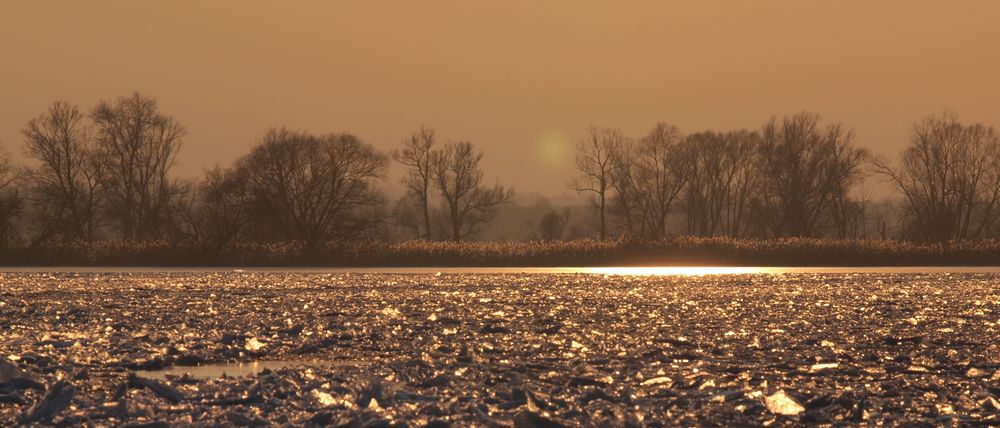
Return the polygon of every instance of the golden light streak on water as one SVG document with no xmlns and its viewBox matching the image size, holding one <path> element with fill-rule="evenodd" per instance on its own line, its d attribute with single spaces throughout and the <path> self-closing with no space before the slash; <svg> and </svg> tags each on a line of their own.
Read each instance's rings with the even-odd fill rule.
<svg viewBox="0 0 1000 428">
<path fill-rule="evenodd" d="M 609 267 L 581 268 L 584 273 L 612 275 L 621 275 L 625 276 L 632 275 L 647 275 L 651 276 L 656 275 L 672 275 L 693 276 L 716 275 L 755 274 L 778 273 L 782 273 L 780 268 L 754 267 L 723 267 L 701 266 L 672 266 L 664 267 Z"/>
</svg>

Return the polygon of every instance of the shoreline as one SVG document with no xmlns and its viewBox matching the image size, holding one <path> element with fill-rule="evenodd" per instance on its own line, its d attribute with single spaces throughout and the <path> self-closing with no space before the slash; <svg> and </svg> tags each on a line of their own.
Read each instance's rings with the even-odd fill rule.
<svg viewBox="0 0 1000 428">
<path fill-rule="evenodd" d="M 0 250 L 0 267 L 55 267 L 59 266 L 169 268 L 511 268 L 559 268 L 566 267 L 713 266 L 722 267 L 745 266 L 808 267 L 1000 266 L 1000 240 L 959 241 L 936 243 L 878 240 L 845 240 L 798 238 L 763 240 L 746 240 L 680 236 L 650 241 L 620 239 L 602 240 L 474 242 L 426 241 L 387 242 L 383 241 L 334 241 L 308 245 L 300 242 L 241 242 L 220 246 L 162 241 L 107 241 L 66 243 Z"/>
</svg>

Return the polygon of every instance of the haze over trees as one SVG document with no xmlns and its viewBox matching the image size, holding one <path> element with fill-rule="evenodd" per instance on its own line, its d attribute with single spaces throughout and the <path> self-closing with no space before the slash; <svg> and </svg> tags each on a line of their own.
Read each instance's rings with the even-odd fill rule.
<svg viewBox="0 0 1000 428">
<path fill-rule="evenodd" d="M 253 196 L 249 191 L 247 179 L 230 168 L 223 168 L 216 166 L 206 172 L 205 177 L 197 183 L 189 184 L 177 202 L 177 232 L 180 238 L 216 248 L 223 248 L 243 238 L 256 213 L 253 208 Z"/>
<path fill-rule="evenodd" d="M 422 220 L 421 224 L 408 223 L 420 239 L 431 239 L 438 236 L 454 241 L 464 240 L 480 232 L 493 218 L 499 206 L 510 201 L 514 191 L 498 184 L 488 188 L 482 183 L 483 173 L 479 164 L 484 154 L 470 142 L 452 142 L 439 149 L 434 149 L 434 130 L 423 127 L 404 141 L 404 150 L 393 152 L 393 158 L 407 169 L 402 182 L 408 193 L 402 202 L 413 204 Z M 434 192 L 441 203 L 437 218 L 432 218 L 431 206 L 434 202 Z M 434 228 L 435 223 L 439 225 L 436 235 Z"/>
<path fill-rule="evenodd" d="M 18 225 L 23 213 L 23 199 L 18 185 L 19 175 L 9 156 L 6 151 L 0 151 L 0 248 L 9 248 L 15 246 L 19 242 Z"/>
<path fill-rule="evenodd" d="M 483 173 L 478 165 L 483 156 L 483 151 L 477 151 L 470 142 L 448 143 L 441 151 L 436 153 L 434 161 L 434 174 L 439 192 L 444 200 L 449 233 L 448 238 L 453 241 L 460 241 L 480 231 L 482 227 L 492 219 L 495 207 L 510 200 L 513 196 L 513 191 L 498 184 L 488 188 L 482 184 Z"/>
<path fill-rule="evenodd" d="M 841 124 L 822 125 L 818 115 L 801 113 L 780 119 L 773 118 L 758 131 L 702 132 L 686 136 L 675 126 L 660 123 L 635 143 L 616 132 L 604 133 L 615 138 L 591 138 L 581 143 L 578 164 L 581 178 L 571 186 L 579 191 L 590 191 L 599 197 L 596 205 L 603 225 L 605 214 L 601 200 L 611 200 L 609 212 L 623 235 L 652 240 L 682 231 L 699 236 L 752 237 L 763 238 L 835 236 L 850 237 L 844 207 L 850 207 L 852 193 L 863 178 L 868 152 L 853 145 L 853 135 Z M 686 228 L 679 225 L 671 229 L 670 218 L 684 215 Z M 599 160 L 604 153 L 609 161 L 606 168 Z"/>
<path fill-rule="evenodd" d="M 325 240 L 361 238 L 379 219 L 375 211 L 383 204 L 383 195 L 375 188 L 375 181 L 384 177 L 388 157 L 351 134 L 327 134 L 317 136 L 285 129 L 271 129 L 250 153 L 237 161 L 234 173 L 245 181 L 256 214 L 255 233 L 272 240 L 305 242 L 309 247 Z"/>
<path fill-rule="evenodd" d="M 686 202 L 686 229 L 688 234 L 705 237 L 724 236 L 735 238 L 745 238 L 749 232 L 749 222 L 752 199 L 758 190 L 760 175 L 755 162 L 760 136 L 756 131 L 739 130 L 722 133 L 709 131 L 692 134 L 686 139 L 690 147 L 691 174 L 683 197 Z"/>
<path fill-rule="evenodd" d="M 914 123 L 909 144 L 896 165 L 855 145 L 853 132 L 846 126 L 807 112 L 768 120 L 760 128 L 686 133 L 675 126 L 661 122 L 635 140 L 614 127 L 591 127 L 576 149 L 577 176 L 567 187 L 590 198 L 591 206 L 537 202 L 529 207 L 515 203 L 513 188 L 484 182 L 483 151 L 470 141 L 439 142 L 435 130 L 424 126 L 404 138 L 400 148 L 387 153 L 349 133 L 314 134 L 283 128 L 269 129 L 249 152 L 229 166 L 216 166 L 196 180 L 179 180 L 171 175 L 186 130 L 176 119 L 160 111 L 154 98 L 135 93 L 99 103 L 88 112 L 70 103 L 58 101 L 23 126 L 23 153 L 34 163 L 29 167 L 18 166 L 0 151 L 0 244 L 4 248 L 109 240 L 185 242 L 222 250 L 244 242 L 297 242 L 306 248 L 360 240 L 450 240 L 504 239 L 509 236 L 548 241 L 589 237 L 657 240 L 680 235 L 742 239 L 819 238 L 864 239 L 901 238 L 932 242 L 999 237 L 1000 231 L 1000 134 L 983 124 L 964 124 L 953 114 L 930 116 Z M 872 175 L 889 181 L 898 193 L 898 199 L 871 202 L 864 191 L 863 183 Z M 391 202 L 386 177 L 390 167 L 402 167 L 401 197 Z M 490 230 L 495 224 L 524 229 L 510 236 Z"/>
<path fill-rule="evenodd" d="M 616 205 L 631 205 L 621 213 L 630 217 L 624 220 L 627 234 L 648 238 L 661 238 L 669 232 L 667 221 L 672 208 L 691 175 L 691 165 L 689 161 L 688 148 L 684 143 L 684 136 L 677 127 L 659 123 L 645 136 L 635 143 L 627 142 L 616 155 L 617 173 L 612 175 L 617 184 L 614 188 L 625 190 L 616 196 L 620 201 Z M 624 202 L 628 198 L 632 202 Z"/>
<path fill-rule="evenodd" d="M 101 212 L 105 188 L 106 164 L 97 152 L 93 131 L 85 121 L 85 117 L 76 106 L 60 101 L 53 104 L 48 111 L 30 121 L 22 131 L 25 141 L 24 151 L 27 156 L 38 161 L 40 165 L 26 174 L 31 187 L 30 194 L 35 213 L 37 239 L 44 241 L 48 239 L 94 241 L 104 218 Z"/>
<path fill-rule="evenodd" d="M 593 126 L 588 129 L 589 137 L 577 145 L 576 164 L 581 176 L 572 181 L 570 186 L 579 192 L 589 192 L 595 195 L 599 218 L 598 228 L 600 239 L 605 239 L 608 234 L 607 230 L 608 192 L 613 183 L 622 183 L 623 180 L 613 181 L 612 177 L 616 172 L 620 172 L 621 168 L 616 167 L 614 156 L 619 154 L 626 143 L 626 139 L 619 129 L 607 128 L 598 128 Z M 627 189 L 619 189 L 619 194 L 624 194 Z M 626 213 L 623 218 L 631 218 L 630 214 Z"/>
<path fill-rule="evenodd" d="M 185 129 L 172 118 L 160 113 L 153 98 L 135 93 L 127 97 L 121 97 L 113 102 L 100 102 L 90 114 L 96 129 L 96 145 L 108 174 L 104 176 L 108 219 L 110 223 L 125 240 L 157 239 L 165 237 L 169 227 L 171 199 L 178 194 L 179 188 L 169 175 L 170 169 L 174 166 Z"/>
<path fill-rule="evenodd" d="M 154 99 L 135 93 L 111 102 L 102 101 L 86 116 L 75 106 L 65 102 L 56 102 L 45 112 L 30 121 L 23 130 L 25 154 L 39 163 L 38 167 L 23 172 L 33 231 L 29 239 L 36 244 L 51 240 L 66 241 L 92 241 L 101 236 L 104 228 L 120 239 L 133 240 L 161 239 L 167 237 L 171 228 L 171 204 L 181 188 L 170 176 L 185 129 L 171 118 L 159 112 Z"/>
<path fill-rule="evenodd" d="M 567 226 L 570 218 L 570 212 L 568 208 L 565 208 L 560 211 L 550 210 L 541 217 L 536 228 L 538 233 L 533 238 L 544 241 L 551 241 L 560 240 L 565 235 Z"/>
<path fill-rule="evenodd" d="M 906 236 L 914 239 L 936 241 L 973 239 L 997 235 L 997 205 L 1000 200 L 1000 136 L 995 129 L 980 124 L 964 125 L 954 114 L 946 113 L 939 116 L 929 116 L 915 123 L 911 131 L 910 144 L 902 153 L 900 166 L 893 167 L 883 160 L 877 160 L 875 164 L 877 172 L 889 178 L 899 192 L 904 196 Z"/>
<path fill-rule="evenodd" d="M 758 194 L 755 199 L 753 217 L 767 237 L 818 237 L 823 229 L 835 229 L 843 236 L 845 225 L 839 221 L 834 203 L 841 198 L 847 198 L 862 177 L 862 169 L 868 156 L 867 151 L 853 146 L 853 132 L 846 129 L 843 124 L 834 123 L 823 126 L 817 114 L 802 113 L 779 120 L 773 118 L 762 127 L 756 162 L 761 171 Z"/>
<path fill-rule="evenodd" d="M 421 239 L 431 239 L 432 235 L 431 218 L 431 208 L 432 188 L 435 183 L 435 171 L 434 130 L 422 126 L 419 130 L 413 133 L 403 142 L 404 148 L 401 150 L 393 151 L 392 158 L 406 168 L 406 174 L 402 182 L 409 194 L 416 203 L 416 207 L 421 221 L 415 224 L 417 236 Z"/>
</svg>

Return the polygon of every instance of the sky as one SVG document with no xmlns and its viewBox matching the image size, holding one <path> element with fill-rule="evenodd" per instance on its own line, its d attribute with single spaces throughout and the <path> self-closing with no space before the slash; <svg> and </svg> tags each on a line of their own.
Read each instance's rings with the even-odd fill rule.
<svg viewBox="0 0 1000 428">
<path fill-rule="evenodd" d="M 894 159 L 906 144 L 910 125 L 921 117 L 950 109 L 964 121 L 1000 126 L 1000 2 L 895 0 L 869 1 L 508 1 L 294 1 L 202 0 L 69 2 L 16 0 L 0 3 L 0 144 L 18 159 L 23 143 L 20 129 L 55 100 L 67 100 L 88 111 L 98 102 L 137 92 L 156 97 L 162 112 L 175 118 L 188 129 L 176 168 L 178 176 L 195 177 L 216 164 L 225 166 L 247 152 L 269 127 L 282 126 L 316 133 L 349 132 L 385 151 L 397 148 L 406 135 L 424 124 L 436 129 L 441 141 L 471 141 L 484 150 L 485 181 L 513 185 L 520 193 L 564 194 L 574 173 L 573 150 L 590 125 L 618 127 L 637 138 L 662 121 L 688 132 L 758 127 L 769 118 L 807 110 L 855 129 L 857 144 Z M 400 167 L 394 166 L 390 180 L 398 179 Z"/>
</svg>

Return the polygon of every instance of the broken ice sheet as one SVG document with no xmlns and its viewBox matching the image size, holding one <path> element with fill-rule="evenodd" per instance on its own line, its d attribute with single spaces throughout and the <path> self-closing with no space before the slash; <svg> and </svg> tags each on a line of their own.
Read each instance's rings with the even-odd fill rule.
<svg viewBox="0 0 1000 428">
<path fill-rule="evenodd" d="M 63 378 L 78 388 L 72 406 L 55 417 L 99 418 L 114 412 L 123 424 L 157 420 L 184 426 L 192 411 L 206 424 L 263 423 L 278 425 L 386 424 L 390 421 L 451 421 L 453 426 L 504 424 L 527 411 L 564 426 L 641 424 L 652 420 L 674 427 L 695 421 L 722 426 L 760 425 L 779 420 L 762 392 L 781 391 L 805 409 L 787 421 L 814 420 L 819 424 L 870 422 L 887 426 L 903 420 L 935 420 L 949 409 L 975 423 L 995 417 L 995 364 L 997 327 L 992 314 L 1000 313 L 996 274 L 946 278 L 930 275 L 797 275 L 700 278 L 555 275 L 447 275 L 440 277 L 393 275 L 184 273 L 41 279 L 37 276 L 5 276 L 4 300 L 13 311 L 0 311 L 0 323 L 15 330 L 0 340 L 0 355 L 19 355 L 17 364 L 45 384 L 0 394 L 0 425 L 23 415 L 53 382 Z M 177 404 L 145 387 L 115 394 L 124 372 L 139 368 L 289 359 L 361 361 L 362 365 L 271 369 L 243 378 L 164 377 L 164 383 L 184 393 L 185 399 Z M 989 322 L 954 322 L 956 314 L 972 313 L 972 295 Z M 941 351 L 942 341 L 965 344 L 960 350 Z M 64 330 L 90 333 L 92 339 L 72 339 Z M 373 376 L 383 380 L 381 392 L 368 389 Z M 910 365 L 928 368 L 928 373 L 905 373 Z M 74 374 L 82 366 L 93 368 L 87 377 Z M 252 352 L 247 347 L 252 338 L 264 346 Z M 384 316 L 384 308 L 399 310 L 400 317 Z M 921 330 L 905 320 L 919 316 Z M 73 300 L 74 310 L 55 301 Z M 208 300 L 219 313 L 203 310 Z M 375 400 L 379 410 L 363 409 Z M 49 343 L 37 343 L 47 331 Z M 491 333 L 477 333 L 488 323 Z M 898 404 L 908 396 L 911 407 Z M 924 387 L 937 392 L 921 396 Z"/>
</svg>

